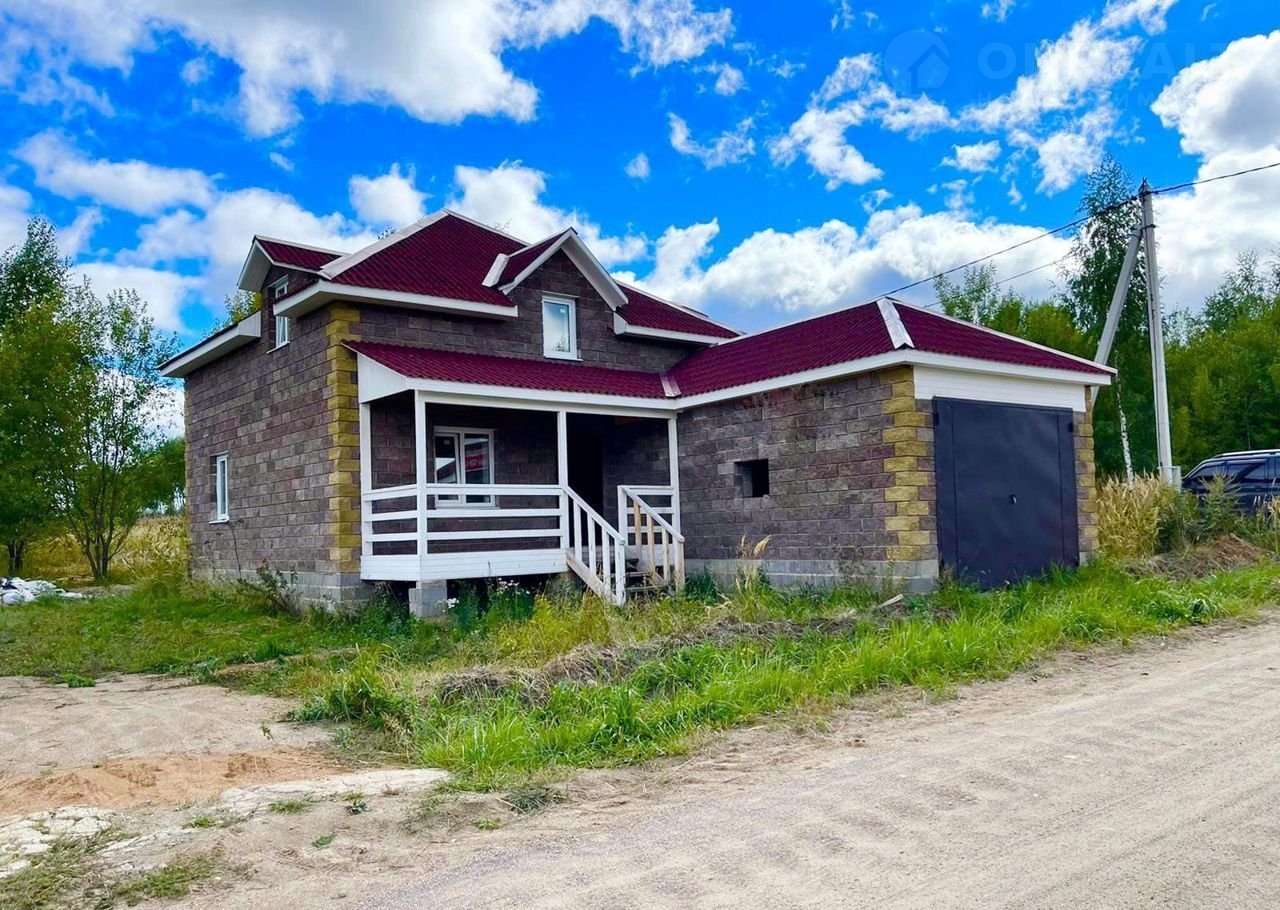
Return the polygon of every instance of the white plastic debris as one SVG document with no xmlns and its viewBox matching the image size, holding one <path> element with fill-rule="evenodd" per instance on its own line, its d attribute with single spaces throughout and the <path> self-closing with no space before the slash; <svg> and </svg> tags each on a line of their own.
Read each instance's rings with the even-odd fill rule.
<svg viewBox="0 0 1280 910">
<path fill-rule="evenodd" d="M 43 597 L 55 597 L 71 599 L 81 599 L 85 596 L 79 593 L 66 591 L 47 581 L 41 580 L 25 580 L 18 577 L 0 578 L 0 601 L 5 606 L 25 605 Z"/>
</svg>

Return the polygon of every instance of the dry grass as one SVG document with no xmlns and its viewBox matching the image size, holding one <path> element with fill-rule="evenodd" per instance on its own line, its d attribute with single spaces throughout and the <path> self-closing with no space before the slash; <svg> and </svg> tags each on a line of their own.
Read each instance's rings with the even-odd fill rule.
<svg viewBox="0 0 1280 910">
<path fill-rule="evenodd" d="M 1159 540 L 1162 515 L 1168 510 L 1178 493 L 1155 476 L 1141 476 L 1130 482 L 1120 479 L 1104 480 L 1099 488 L 1098 515 L 1099 547 L 1103 556 L 1117 560 L 1148 558 L 1155 554 Z"/>
<path fill-rule="evenodd" d="M 187 568 L 188 538 L 185 516 L 175 515 L 143 519 L 134 529 L 111 567 L 112 581 L 124 583 L 183 577 Z M 65 586 L 87 585 L 92 581 L 85 558 L 70 533 L 38 543 L 30 548 L 22 573 L 24 577 L 44 579 Z"/>
</svg>

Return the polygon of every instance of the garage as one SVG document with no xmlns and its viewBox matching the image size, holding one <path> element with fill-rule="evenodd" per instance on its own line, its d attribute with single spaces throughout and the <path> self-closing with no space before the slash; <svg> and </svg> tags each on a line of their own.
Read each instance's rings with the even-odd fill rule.
<svg viewBox="0 0 1280 910">
<path fill-rule="evenodd" d="M 1076 566 L 1079 561 L 1079 547 L 1073 413 L 1066 409 L 947 399 L 934 399 L 939 569 L 965 582 L 988 588 L 1035 576 L 1055 566 Z"/>
</svg>

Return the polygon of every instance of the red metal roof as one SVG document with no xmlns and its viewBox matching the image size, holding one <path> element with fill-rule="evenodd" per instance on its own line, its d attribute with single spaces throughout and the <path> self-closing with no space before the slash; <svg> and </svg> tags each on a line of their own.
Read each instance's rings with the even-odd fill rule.
<svg viewBox="0 0 1280 910">
<path fill-rule="evenodd" d="M 916 350 L 942 354 L 1037 367 L 1053 368 L 1106 375 L 1110 372 L 1099 365 L 964 322 L 911 306 L 898 304 L 896 308 Z"/>
<path fill-rule="evenodd" d="M 510 254 L 522 248 L 519 241 L 450 213 L 445 213 L 442 217 L 400 238 L 333 276 L 333 283 L 512 307 L 514 302 L 498 289 L 484 286 L 483 281 L 498 254 Z"/>
<path fill-rule="evenodd" d="M 532 263 L 563 236 L 563 232 L 516 251 L 510 255 L 496 284 L 499 288 L 513 281 Z"/>
<path fill-rule="evenodd" d="M 553 360 L 539 360 L 456 352 L 416 347 L 367 342 L 350 341 L 348 347 L 409 378 L 542 390 L 641 398 L 664 398 L 665 393 L 661 377 L 658 373 L 614 369 Z"/>
<path fill-rule="evenodd" d="M 345 255 L 339 252 L 322 250 L 259 237 L 256 239 L 271 260 L 277 264 L 314 271 L 319 271 L 323 266 Z"/>
<path fill-rule="evenodd" d="M 694 395 L 775 378 L 872 356 L 892 350 L 892 343 L 876 304 L 870 303 L 747 336 L 699 351 L 682 360 L 670 372 L 682 395 Z"/>
<path fill-rule="evenodd" d="M 666 385 L 661 374 L 552 361 L 482 355 L 364 342 L 348 342 L 348 346 L 407 377 L 521 388 L 649 398 L 668 397 L 666 387 L 681 397 L 723 390 L 843 364 L 856 374 L 859 361 L 911 347 L 896 348 L 878 303 L 869 303 L 725 342 L 690 354 L 668 372 Z M 1103 367 L 956 320 L 916 308 L 887 302 L 897 313 L 918 351 L 1035 367 L 1055 368 L 1104 375 L 1110 372 Z"/>
<path fill-rule="evenodd" d="M 619 284 L 628 299 L 618 313 L 632 326 L 722 338 L 737 338 L 740 333 L 717 324 L 701 316 L 655 298 L 632 286 Z"/>
</svg>

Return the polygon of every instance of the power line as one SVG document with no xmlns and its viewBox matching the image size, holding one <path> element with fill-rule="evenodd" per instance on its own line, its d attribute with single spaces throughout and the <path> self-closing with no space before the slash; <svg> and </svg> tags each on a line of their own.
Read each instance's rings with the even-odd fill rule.
<svg viewBox="0 0 1280 910">
<path fill-rule="evenodd" d="M 1195 186 L 1263 171 L 1273 168 L 1280 167 L 1280 161 L 1269 164 L 1255 167 L 1234 172 L 1186 182 L 1180 184 L 1154 189 L 1152 193 L 1159 194 L 1166 193 Z"/>
<path fill-rule="evenodd" d="M 1004 248 L 902 286 L 873 298 L 890 297 L 1001 256 L 1042 239 L 1059 234 L 1086 223 L 1094 218 L 1128 206 L 1138 199 L 1138 195 L 1134 194 L 1091 214 L 1046 231 Z M 1166 193 L 1194 186 L 1232 178 L 1280 167 L 1280 160 L 1270 164 L 1151 190 L 1156 194 Z M 997 285 L 1048 267 L 1068 257 L 1064 256 L 1060 259 L 996 283 Z"/>
</svg>

